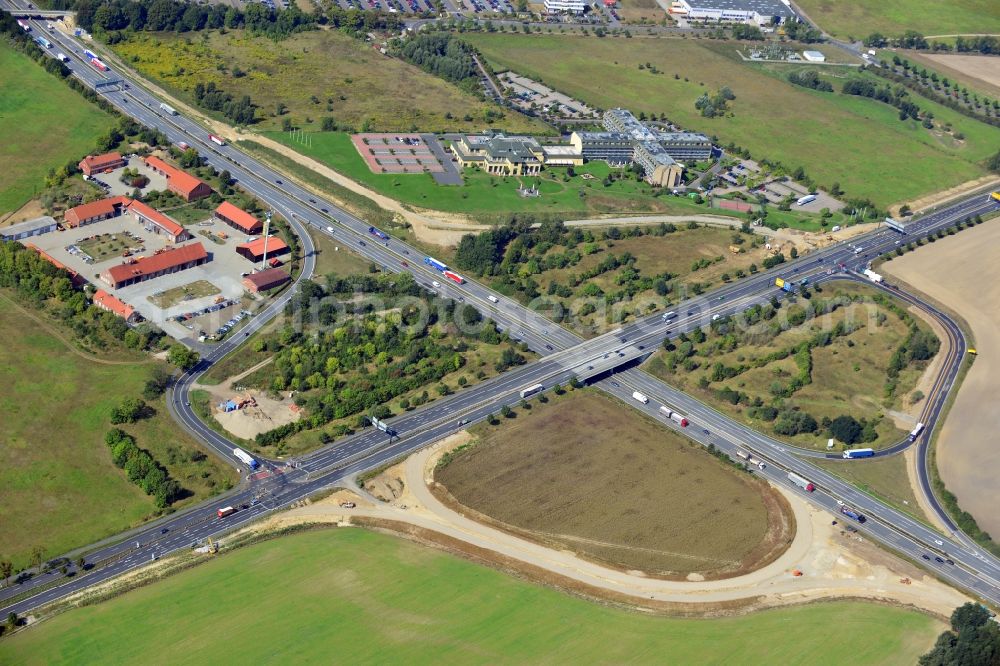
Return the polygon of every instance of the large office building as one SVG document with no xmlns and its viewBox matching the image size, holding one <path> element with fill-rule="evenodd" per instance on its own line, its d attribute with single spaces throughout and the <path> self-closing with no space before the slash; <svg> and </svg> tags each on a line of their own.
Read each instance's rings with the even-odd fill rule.
<svg viewBox="0 0 1000 666">
<path fill-rule="evenodd" d="M 779 25 L 788 21 L 798 21 L 798 17 L 790 7 L 780 0 L 674 0 L 669 13 L 683 16 L 694 21 L 753 24 L 758 26 Z"/>
<path fill-rule="evenodd" d="M 577 14 L 583 14 L 587 4 L 582 0 L 544 0 L 544 6 L 547 13 L 552 14 L 568 13 Z"/>
<path fill-rule="evenodd" d="M 645 180 L 653 185 L 665 187 L 676 187 L 682 183 L 683 166 L 676 161 L 661 144 L 655 141 L 643 141 L 636 144 L 634 151 L 634 162 L 643 169 Z"/>
<path fill-rule="evenodd" d="M 452 143 L 451 149 L 461 166 L 475 166 L 493 175 L 534 175 L 540 173 L 545 157 L 544 150 L 538 141 L 532 137 L 518 136 L 509 137 L 502 134 L 493 135 L 474 135 L 464 136 L 458 141 Z"/>
<path fill-rule="evenodd" d="M 632 162 L 634 150 L 634 142 L 631 136 L 625 133 L 613 131 L 607 132 L 573 132 L 570 139 L 571 145 L 587 160 L 603 160 L 613 165 L 624 165 Z"/>
</svg>

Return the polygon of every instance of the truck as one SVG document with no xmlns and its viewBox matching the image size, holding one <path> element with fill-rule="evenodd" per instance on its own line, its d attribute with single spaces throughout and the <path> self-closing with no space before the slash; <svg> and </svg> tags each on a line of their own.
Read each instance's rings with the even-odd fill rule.
<svg viewBox="0 0 1000 666">
<path fill-rule="evenodd" d="M 536 384 L 531 386 L 520 391 L 520 397 L 523 399 L 540 392 L 544 390 L 544 384 Z"/>
<path fill-rule="evenodd" d="M 489 301 L 495 304 L 499 303 L 499 299 L 495 296 L 491 295 L 488 295 L 487 298 Z"/>
<path fill-rule="evenodd" d="M 840 511 L 843 515 L 847 516 L 860 523 L 866 522 L 866 517 L 850 507 L 842 504 L 840 507 Z"/>
<path fill-rule="evenodd" d="M 786 292 L 792 292 L 794 287 L 794 283 L 790 281 L 786 281 L 785 279 L 779 277 L 775 279 L 775 286 L 781 289 Z"/>
<path fill-rule="evenodd" d="M 450 270 L 443 271 L 444 276 L 460 285 L 465 283 L 465 279 L 461 276 L 457 274 Z"/>
<path fill-rule="evenodd" d="M 174 116 L 178 115 L 178 112 L 171 106 L 165 103 L 160 103 L 159 108 L 169 115 Z"/>
<path fill-rule="evenodd" d="M 236 512 L 235 508 L 231 506 L 220 508 L 217 511 L 218 518 L 222 519 Z"/>
<path fill-rule="evenodd" d="M 41 46 L 46 49 L 52 48 L 52 43 L 47 39 L 40 35 L 35 37 L 35 41 Z"/>
<path fill-rule="evenodd" d="M 69 57 L 65 54 L 61 52 L 60 52 L 56 54 L 56 59 L 62 62 L 70 62 L 70 61 Z"/>
<path fill-rule="evenodd" d="M 103 72 L 108 72 L 109 70 L 108 66 L 103 63 L 99 58 L 94 57 L 89 60 L 90 64 L 100 71 Z"/>
<path fill-rule="evenodd" d="M 989 196 L 989 200 L 992 202 L 1000 202 L 1000 191 L 996 192 L 992 192 Z"/>
<path fill-rule="evenodd" d="M 225 146 L 226 144 L 225 140 L 218 136 L 212 133 L 208 134 L 208 139 L 220 146 Z"/>
<path fill-rule="evenodd" d="M 871 269 L 864 269 L 863 274 L 873 282 L 878 284 L 883 282 L 883 276 L 870 270 Z"/>
<path fill-rule="evenodd" d="M 665 406 L 661 406 L 659 410 L 665 417 L 673 421 L 682 427 L 687 427 L 689 423 L 685 416 Z"/>
<path fill-rule="evenodd" d="M 368 229 L 369 234 L 373 235 L 383 240 L 389 240 L 389 236 L 384 232 L 372 226 L 371 225 Z"/>
<path fill-rule="evenodd" d="M 804 206 L 814 201 L 819 197 L 815 194 L 809 194 L 800 198 L 795 202 L 799 206 Z"/>
<path fill-rule="evenodd" d="M 258 469 L 260 465 L 257 460 L 238 447 L 233 449 L 233 455 L 252 470 Z"/>
<path fill-rule="evenodd" d="M 798 475 L 793 472 L 789 472 L 788 477 L 790 482 L 808 492 L 815 492 L 815 485 L 806 479 Z"/>
<path fill-rule="evenodd" d="M 424 263 L 429 266 L 443 273 L 444 271 L 448 270 L 448 266 L 442 262 L 441 262 L 429 256 L 424 258 Z"/>
<path fill-rule="evenodd" d="M 908 438 L 908 442 L 915 442 L 920 435 L 924 429 L 925 425 L 922 423 L 917 423 L 913 430 L 909 433 Z"/>
<path fill-rule="evenodd" d="M 762 470 L 766 469 L 766 464 L 762 461 L 754 457 L 753 454 L 737 449 L 736 451 L 736 455 L 750 465 L 755 466 Z"/>
<path fill-rule="evenodd" d="M 634 399 L 644 404 L 649 404 L 649 398 L 644 394 L 640 392 L 636 391 L 631 395 Z"/>
<path fill-rule="evenodd" d="M 17 23 L 24 31 L 29 32 L 31 31 L 31 27 L 29 23 L 25 20 L 21 19 L 17 19 Z"/>
<path fill-rule="evenodd" d="M 905 234 L 905 226 L 901 222 L 897 221 L 890 217 L 886 217 L 884 221 L 886 227 L 901 234 Z"/>
<path fill-rule="evenodd" d="M 98 57 L 97 55 L 89 50 L 84 50 L 84 54 L 87 59 L 93 59 Z"/>
<path fill-rule="evenodd" d="M 842 452 L 842 459 L 854 459 L 870 457 L 874 456 L 874 451 L 870 448 L 862 448 L 858 449 L 847 449 Z"/>
</svg>

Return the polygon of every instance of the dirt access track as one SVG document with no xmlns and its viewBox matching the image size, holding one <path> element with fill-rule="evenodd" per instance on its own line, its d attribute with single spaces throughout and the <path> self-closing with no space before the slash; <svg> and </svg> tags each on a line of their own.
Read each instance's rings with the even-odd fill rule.
<svg viewBox="0 0 1000 666">
<path fill-rule="evenodd" d="M 376 488 L 388 501 L 382 501 L 362 491 L 342 490 L 325 499 L 293 509 L 251 529 L 268 530 L 308 523 L 352 524 L 386 529 L 530 579 L 587 597 L 665 613 L 704 616 L 724 615 L 835 598 L 858 598 L 910 606 L 945 618 L 968 598 L 857 535 L 832 526 L 830 516 L 788 493 L 799 529 L 791 546 L 780 558 L 760 570 L 737 578 L 714 581 L 666 581 L 611 569 L 580 558 L 565 550 L 553 550 L 466 518 L 440 503 L 428 487 L 438 457 L 469 440 L 468 433 L 457 433 L 380 474 Z M 356 503 L 352 509 L 340 505 L 347 501 Z"/>
<path fill-rule="evenodd" d="M 947 488 L 956 495 L 962 508 L 972 514 L 981 528 L 995 535 L 1000 534 L 1000 516 L 997 512 L 996 480 L 1000 470 L 1000 449 L 996 445 L 996 434 L 1000 428 L 1000 412 L 995 408 L 996 396 L 1000 394 L 1000 219 L 994 219 L 942 239 L 883 264 L 881 271 L 909 285 L 961 316 L 971 329 L 978 355 L 962 384 L 938 437 L 936 455 L 938 470 Z"/>
</svg>

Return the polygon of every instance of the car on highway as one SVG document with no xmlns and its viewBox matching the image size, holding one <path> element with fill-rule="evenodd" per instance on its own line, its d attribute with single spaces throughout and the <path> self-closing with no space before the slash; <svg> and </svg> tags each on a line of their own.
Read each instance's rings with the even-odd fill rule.
<svg viewBox="0 0 1000 666">
<path fill-rule="evenodd" d="M 924 554 L 923 553 L 922 558 L 929 561 L 931 559 L 929 555 L 928 554 Z"/>
<path fill-rule="evenodd" d="M 404 260 L 403 260 L 400 262 L 402 267 L 407 268 L 405 267 L 409 267 L 409 264 Z"/>
<path fill-rule="evenodd" d="M 553 346 L 550 344 L 546 344 L 545 347 L 547 350 L 551 351 L 553 350 Z"/>
<path fill-rule="evenodd" d="M 943 546 L 943 541 L 938 539 L 934 539 L 934 543 L 939 546 Z"/>
<path fill-rule="evenodd" d="M 937 563 L 944 563 L 944 559 L 939 556 L 935 556 L 935 558 L 934 558 Z"/>
<path fill-rule="evenodd" d="M 362 240 L 359 240 L 359 245 L 364 247 L 365 245 L 366 247 L 366 242 Z"/>
<path fill-rule="evenodd" d="M 309 202 L 315 204 L 316 202 L 316 200 L 312 198 L 309 198 Z"/>
<path fill-rule="evenodd" d="M 616 387 L 619 387 L 620 389 L 620 385 L 619 383 L 615 381 L 611 381 L 611 384 Z"/>
<path fill-rule="evenodd" d="M 279 179 L 277 179 L 275 180 L 276 184 L 282 185 L 283 183 L 283 181 Z"/>
<path fill-rule="evenodd" d="M 329 213 L 329 210 L 326 208 L 321 208 L 321 211 L 324 213 Z"/>
</svg>

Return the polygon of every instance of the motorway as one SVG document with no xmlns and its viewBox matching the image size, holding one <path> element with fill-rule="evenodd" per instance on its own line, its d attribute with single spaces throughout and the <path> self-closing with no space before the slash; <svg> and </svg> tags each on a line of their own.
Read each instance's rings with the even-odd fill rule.
<svg viewBox="0 0 1000 666">
<path fill-rule="evenodd" d="M 845 244 L 835 245 L 675 307 L 679 318 L 665 322 L 658 312 L 616 331 L 585 341 L 537 313 L 473 281 L 440 289 L 444 294 L 474 306 L 543 357 L 539 360 L 390 420 L 397 439 L 371 429 L 340 440 L 296 461 L 295 467 L 264 460 L 265 472 L 228 494 L 129 532 L 127 539 L 100 545 L 87 552 L 88 562 L 99 565 L 80 575 L 62 579 L 59 574 L 39 574 L 22 585 L 0 590 L 0 603 L 38 588 L 39 593 L 6 605 L 0 613 L 28 611 L 131 569 L 160 556 L 225 533 L 357 474 L 382 465 L 460 429 L 459 421 L 474 422 L 520 400 L 519 390 L 535 384 L 567 383 L 574 377 L 588 381 L 655 417 L 659 403 L 686 413 L 693 423 L 684 434 L 733 454 L 737 446 L 754 451 L 770 463 L 760 474 L 775 483 L 788 485 L 787 470 L 794 470 L 820 487 L 807 499 L 839 516 L 837 501 L 846 502 L 870 518 L 859 530 L 911 558 L 947 553 L 956 565 L 927 563 L 937 575 L 1000 605 L 1000 563 L 979 551 L 959 532 L 947 538 L 803 460 L 794 449 L 739 424 L 633 367 L 667 338 L 709 323 L 716 314 L 724 318 L 784 294 L 773 287 L 775 276 L 822 281 L 841 264 L 853 272 L 877 255 L 893 250 L 900 234 L 882 229 L 854 239 L 860 252 Z M 312 276 L 314 248 L 304 226 L 337 239 L 388 270 L 411 272 L 426 287 L 441 275 L 423 264 L 418 251 L 395 239 L 383 243 L 367 233 L 368 225 L 234 148 L 209 143 L 206 130 L 186 117 L 163 114 L 155 97 L 112 66 L 113 73 L 101 74 L 82 59 L 83 44 L 65 34 L 44 32 L 72 60 L 73 73 L 91 87 L 108 78 L 124 78 L 128 87 L 105 88 L 101 94 L 124 113 L 164 132 L 171 142 L 188 142 L 216 169 L 228 169 L 239 184 L 286 218 L 300 236 L 305 255 L 300 279 Z M 180 377 L 171 394 L 169 408 L 179 423 L 225 459 L 237 464 L 229 441 L 203 424 L 189 407 L 187 395 L 192 383 L 214 362 L 236 350 L 245 335 L 208 348 L 187 340 L 204 353 L 198 367 Z M 906 241 L 996 207 L 983 196 L 975 196 L 927 215 L 908 225 Z M 244 332 L 250 335 L 280 313 L 295 291 L 295 287 L 251 319 Z M 216 508 L 228 505 L 244 507 L 225 520 L 216 519 Z M 929 433 L 943 402 L 943 396 L 925 419 Z M 653 399 L 649 405 L 640 405 L 630 395 L 638 389 Z M 44 31 L 44 22 L 34 21 L 34 30 Z M 917 444 L 926 451 L 927 434 Z"/>
</svg>

